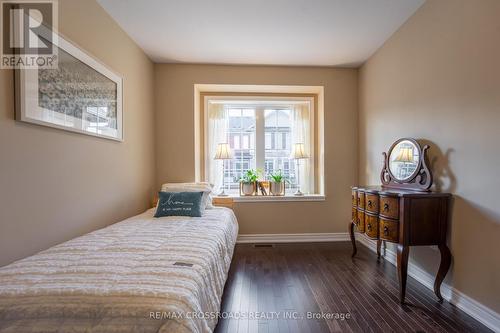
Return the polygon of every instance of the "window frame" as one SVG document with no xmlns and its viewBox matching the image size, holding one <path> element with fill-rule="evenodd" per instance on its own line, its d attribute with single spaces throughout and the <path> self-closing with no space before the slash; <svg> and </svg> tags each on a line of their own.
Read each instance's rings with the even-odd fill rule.
<svg viewBox="0 0 500 333">
<path fill-rule="evenodd" d="M 255 120 L 256 124 L 255 135 L 255 161 L 256 169 L 265 170 L 265 110 L 269 109 L 274 110 L 292 110 L 295 104 L 309 103 L 310 145 L 309 149 L 310 153 L 308 160 L 310 164 L 308 177 L 314 181 L 311 182 L 312 194 L 318 194 L 318 181 L 316 178 L 316 152 L 315 137 L 316 133 L 315 129 L 316 125 L 315 108 L 315 102 L 313 97 L 307 96 L 249 96 L 227 95 L 212 96 L 206 95 L 203 101 L 203 118 L 204 136 L 203 140 L 204 144 L 204 152 L 208 151 L 208 113 L 210 101 L 219 101 L 224 103 L 226 109 L 253 109 L 255 113 Z M 209 162 L 211 162 L 210 156 L 205 155 L 204 164 L 204 175 L 209 174 Z M 281 136 L 277 136 L 274 141 L 282 140 Z M 240 146 L 243 147 L 243 142 L 240 142 Z M 235 100 L 235 104 L 230 103 Z M 205 177 L 205 181 L 210 181 Z"/>
</svg>

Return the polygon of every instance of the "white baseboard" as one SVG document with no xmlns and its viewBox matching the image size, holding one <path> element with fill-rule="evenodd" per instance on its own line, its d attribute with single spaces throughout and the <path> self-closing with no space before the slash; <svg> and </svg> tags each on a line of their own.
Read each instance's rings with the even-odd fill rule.
<svg viewBox="0 0 500 333">
<path fill-rule="evenodd" d="M 312 242 L 325 242 L 342 241 L 346 241 L 350 239 L 348 233 L 301 233 L 299 234 L 243 234 L 238 236 L 237 243 L 289 243 Z"/>
<path fill-rule="evenodd" d="M 441 286 L 441 293 L 443 298 L 486 326 L 496 332 L 500 332 L 500 314 L 482 304 L 449 285 L 443 283 Z M 408 275 L 415 279 L 429 289 L 433 290 L 434 280 L 435 277 L 413 263 L 409 262 L 408 267 Z M 369 239 L 366 235 L 357 233 L 356 238 L 359 242 L 367 247 L 376 253 L 376 241 Z M 397 254 L 386 248 L 384 259 L 396 266 Z"/>
</svg>

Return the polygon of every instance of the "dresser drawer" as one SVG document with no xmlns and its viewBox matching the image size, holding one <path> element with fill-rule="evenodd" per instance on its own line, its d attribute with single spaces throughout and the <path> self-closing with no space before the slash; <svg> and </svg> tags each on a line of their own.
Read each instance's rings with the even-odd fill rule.
<svg viewBox="0 0 500 333">
<path fill-rule="evenodd" d="M 373 238 L 378 238 L 378 217 L 377 215 L 365 214 L 365 233 L 368 237 Z"/>
<path fill-rule="evenodd" d="M 357 206 L 357 192 L 356 190 L 352 190 L 352 206 L 355 207 Z"/>
<path fill-rule="evenodd" d="M 357 194 L 357 207 L 363 209 L 365 209 L 365 193 L 363 192 L 358 191 Z"/>
<path fill-rule="evenodd" d="M 356 225 L 359 232 L 364 232 L 365 230 L 365 215 L 363 211 L 359 210 L 357 210 L 357 212 Z"/>
<path fill-rule="evenodd" d="M 380 238 L 386 240 L 394 242 L 398 242 L 399 240 L 398 236 L 399 234 L 399 223 L 396 221 L 389 220 L 382 218 L 380 218 L 379 223 L 379 232 Z"/>
<path fill-rule="evenodd" d="M 365 210 L 369 212 L 371 212 L 377 214 L 379 213 L 379 196 L 376 194 L 372 194 L 366 193 L 365 196 Z"/>
<path fill-rule="evenodd" d="M 384 196 L 380 196 L 379 204 L 380 206 L 380 214 L 381 216 L 390 218 L 394 219 L 398 219 L 399 217 L 399 198 L 397 197 Z"/>
</svg>

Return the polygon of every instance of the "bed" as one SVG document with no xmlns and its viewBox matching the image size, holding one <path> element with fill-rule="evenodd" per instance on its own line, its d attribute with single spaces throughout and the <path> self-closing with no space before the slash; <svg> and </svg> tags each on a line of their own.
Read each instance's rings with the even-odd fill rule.
<svg viewBox="0 0 500 333">
<path fill-rule="evenodd" d="M 170 217 L 154 218 L 154 208 L 144 213 L 53 247 L 30 257 L 20 260 L 0 269 L 0 332 L 170 332 L 211 332 L 217 323 L 222 293 L 230 265 L 238 232 L 238 226 L 233 210 L 221 207 L 207 209 L 202 217 Z"/>
</svg>

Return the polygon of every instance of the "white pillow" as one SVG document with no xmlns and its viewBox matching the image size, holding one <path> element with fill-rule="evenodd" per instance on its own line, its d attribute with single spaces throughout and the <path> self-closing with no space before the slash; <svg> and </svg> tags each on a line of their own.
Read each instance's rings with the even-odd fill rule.
<svg viewBox="0 0 500 333">
<path fill-rule="evenodd" d="M 209 209 L 213 208 L 212 202 L 212 198 L 211 193 L 212 193 L 213 185 L 207 182 L 197 182 L 195 183 L 166 183 L 162 185 L 161 190 L 163 192 L 203 192 L 202 201 L 202 206 L 201 204 L 202 211 L 208 208 Z"/>
</svg>

